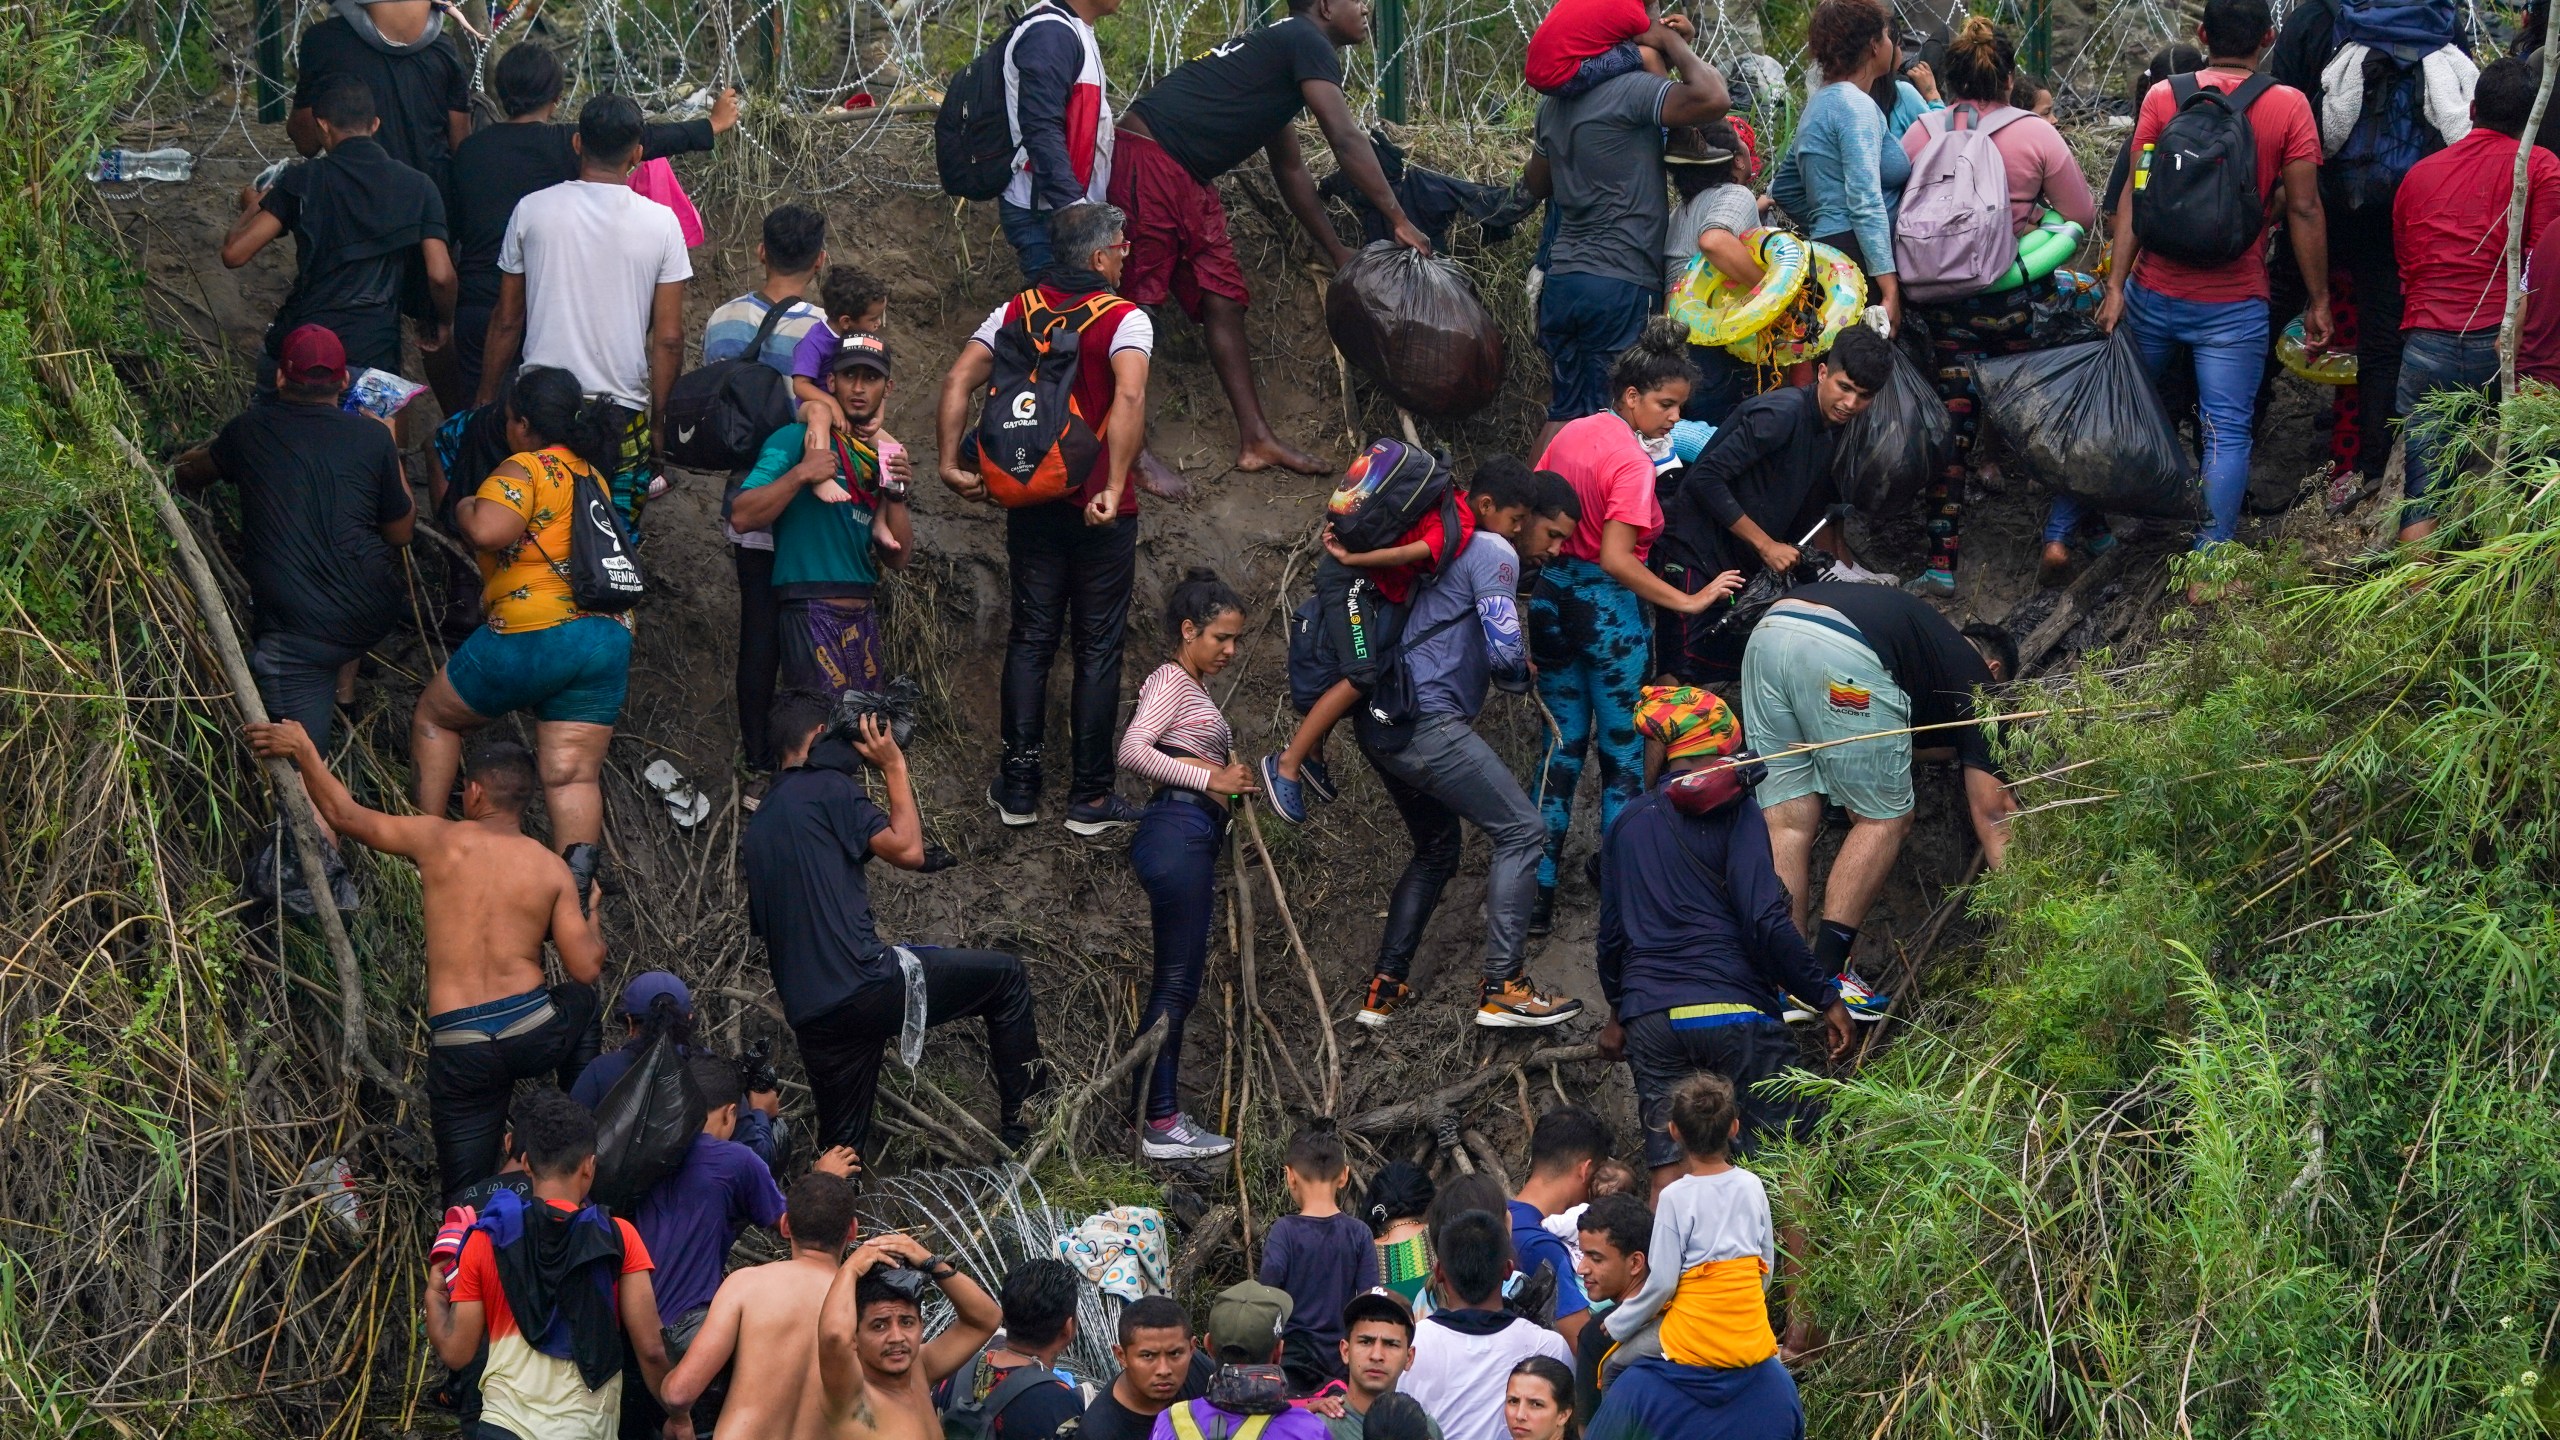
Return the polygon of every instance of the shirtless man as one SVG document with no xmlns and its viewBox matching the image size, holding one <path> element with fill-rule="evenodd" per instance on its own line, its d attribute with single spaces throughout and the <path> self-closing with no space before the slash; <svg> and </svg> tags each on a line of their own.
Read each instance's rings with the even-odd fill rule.
<svg viewBox="0 0 2560 1440">
<path fill-rule="evenodd" d="M 522 811 L 540 783 L 532 755 L 514 742 L 482 741 L 466 759 L 462 820 L 386 814 L 360 805 L 329 769 L 300 723 L 287 721 L 245 727 L 254 753 L 295 763 L 322 821 L 336 834 L 415 863 L 421 882 L 431 1040 L 426 1080 L 442 1195 L 449 1197 L 496 1171 L 510 1096 L 517 1079 L 552 1071 L 565 1091 L 595 1052 L 596 985 L 606 950 L 599 932 L 580 908 L 568 864 L 522 830 Z M 568 982 L 546 988 L 543 949 L 546 936 L 556 948 Z"/>
<path fill-rule="evenodd" d="M 792 1249 L 789 1258 L 732 1272 L 720 1284 L 702 1327 L 664 1386 L 667 1404 L 699 1411 L 703 1396 L 723 1368 L 735 1362 L 717 1422 L 718 1433 L 756 1440 L 794 1440 L 825 1435 L 815 1375 L 819 1316 L 840 1263 L 857 1235 L 856 1188 L 839 1174 L 820 1169 L 801 1179 L 789 1192 L 780 1230 Z"/>
<path fill-rule="evenodd" d="M 833 1440 L 941 1440 L 941 1424 L 930 1393 L 933 1386 L 968 1363 L 993 1334 L 1001 1319 L 1001 1308 L 983 1288 L 909 1236 L 890 1233 L 864 1244 L 847 1257 L 829 1288 L 818 1331 L 819 1437 Z M 928 1278 L 940 1286 L 957 1313 L 953 1323 L 929 1343 L 922 1339 L 921 1281 Z"/>
</svg>

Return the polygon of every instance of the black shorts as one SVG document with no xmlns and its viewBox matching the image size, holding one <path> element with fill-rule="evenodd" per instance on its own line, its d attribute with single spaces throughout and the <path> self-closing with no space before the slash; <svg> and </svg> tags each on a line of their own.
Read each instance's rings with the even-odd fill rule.
<svg viewBox="0 0 2560 1440">
<path fill-rule="evenodd" d="M 1674 1011 L 1656 1011 L 1624 1021 L 1625 1048 L 1645 1132 L 1645 1159 L 1650 1168 L 1678 1163 L 1683 1155 L 1666 1130 L 1672 1093 L 1693 1075 L 1711 1071 L 1733 1082 L 1743 1109 L 1743 1127 L 1735 1158 L 1748 1157 L 1763 1138 L 1807 1138 L 1822 1109 L 1817 1101 L 1758 1089 L 1760 1082 L 1800 1068 L 1801 1053 L 1794 1035 L 1785 1024 L 1764 1015 L 1721 1023 L 1674 1022 Z"/>
</svg>

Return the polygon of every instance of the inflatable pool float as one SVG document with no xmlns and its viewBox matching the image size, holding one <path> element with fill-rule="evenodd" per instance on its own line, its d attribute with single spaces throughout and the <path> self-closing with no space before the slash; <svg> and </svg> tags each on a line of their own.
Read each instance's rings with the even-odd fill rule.
<svg viewBox="0 0 2560 1440">
<path fill-rule="evenodd" d="M 1769 326 L 1725 347 L 1736 357 L 1756 365 L 1782 367 L 1813 359 L 1827 352 L 1840 331 L 1857 320 L 1867 304 L 1867 279 L 1856 263 L 1843 252 L 1818 242 L 1806 242 L 1811 255 L 1810 271 L 1793 300 Z"/>
<path fill-rule="evenodd" d="M 2284 328 L 2276 347 L 2277 356 L 2284 368 L 2295 376 L 2314 383 L 2333 386 L 2347 386 L 2357 383 L 2359 373 L 2358 358 L 2354 351 L 2329 350 L 2317 356 L 2310 355 L 2304 341 L 2304 319 L 2298 315 Z"/>
<path fill-rule="evenodd" d="M 2048 209 L 2043 212 L 2038 226 L 2018 239 L 2018 259 L 1984 293 L 1998 293 L 2014 289 L 2053 274 L 2076 252 L 2083 235 L 2083 228 Z"/>
<path fill-rule="evenodd" d="M 1689 326 L 1691 344 L 1725 347 L 1759 333 L 1783 313 L 1801 290 L 1811 259 L 1809 242 L 1783 230 L 1763 228 L 1748 232 L 1741 238 L 1752 246 L 1764 271 L 1760 282 L 1746 291 L 1709 266 L 1703 254 L 1693 256 L 1686 276 L 1669 298 L 1668 314 Z"/>
</svg>

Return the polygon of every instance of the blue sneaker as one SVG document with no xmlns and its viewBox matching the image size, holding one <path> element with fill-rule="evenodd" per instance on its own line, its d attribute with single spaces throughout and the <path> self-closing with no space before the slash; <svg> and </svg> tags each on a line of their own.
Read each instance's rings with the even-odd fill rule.
<svg viewBox="0 0 2560 1440">
<path fill-rule="evenodd" d="M 1312 758 L 1302 763 L 1299 784 L 1307 796 L 1320 803 L 1330 804 L 1339 799 L 1339 790 L 1332 781 L 1328 769 L 1322 760 Z"/>
<path fill-rule="evenodd" d="M 1850 971 L 1843 971 L 1838 977 L 1841 1000 L 1854 1020 L 1863 1023 L 1874 1023 L 1884 1019 L 1892 1004 L 1891 996 L 1875 990 Z"/>
<path fill-rule="evenodd" d="M 1258 764 L 1264 798 L 1278 818 L 1294 825 L 1306 823 L 1307 811 L 1301 784 L 1280 775 L 1277 755 L 1265 755 Z"/>
</svg>

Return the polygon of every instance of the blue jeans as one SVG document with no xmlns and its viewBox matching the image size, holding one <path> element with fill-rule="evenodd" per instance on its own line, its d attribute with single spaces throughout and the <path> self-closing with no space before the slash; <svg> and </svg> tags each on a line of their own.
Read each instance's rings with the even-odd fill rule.
<svg viewBox="0 0 2560 1440">
<path fill-rule="evenodd" d="M 2442 418 L 2419 412 L 2420 404 L 2431 394 L 2454 390 L 2485 390 L 2493 387 L 2498 377 L 2497 326 L 2463 332 L 2413 329 L 2406 331 L 2397 386 L 2397 409 L 2406 417 L 2405 492 L 2408 502 L 2401 518 L 2404 525 L 2431 518 L 2433 511 L 2421 500 L 2458 466 L 2440 453 L 2446 440 Z"/>
<path fill-rule="evenodd" d="M 1226 823 L 1225 815 L 1192 801 L 1160 793 L 1138 821 L 1130 847 L 1131 864 L 1151 903 L 1155 966 L 1148 999 L 1139 1023 L 1141 1035 L 1161 1016 L 1167 1017 L 1167 1034 L 1148 1072 L 1139 1081 L 1139 1115 L 1149 1121 L 1168 1119 L 1179 1110 L 1178 1079 L 1185 1020 L 1198 999 L 1210 943 L 1216 892 L 1216 870 Z"/>
<path fill-rule="evenodd" d="M 1539 342 L 1549 358 L 1551 390 L 1548 419 L 1571 420 L 1607 409 L 1610 403 L 1609 372 L 1619 354 L 1637 342 L 1650 315 L 1660 308 L 1662 294 L 1613 277 L 1581 273 L 1548 274 L 1538 301 Z"/>
<path fill-rule="evenodd" d="M 1642 791 L 1643 743 L 1634 730 L 1634 711 L 1651 657 L 1651 633 L 1640 600 L 1593 561 L 1559 557 L 1547 561 L 1537 580 L 1530 607 L 1530 644 L 1538 665 L 1537 692 L 1556 722 L 1558 736 L 1546 758 L 1541 809 L 1546 839 L 1537 874 L 1540 887 L 1554 887 L 1586 749 L 1597 749 L 1603 787 L 1599 830 L 1604 835 L 1624 804 Z"/>
<path fill-rule="evenodd" d="M 2137 282 L 2128 282 L 2125 323 L 2132 325 L 2135 344 L 2157 383 L 2183 349 L 2191 353 L 2202 415 L 2204 487 L 2211 517 L 2197 541 L 2197 547 L 2233 540 L 2240 520 L 2253 447 L 2254 404 L 2267 356 L 2269 313 L 2265 300 L 2249 299 L 2209 304 L 2164 297 Z"/>
<path fill-rule="evenodd" d="M 1052 267 L 1055 257 L 1049 229 L 1049 212 L 1021 207 L 999 200 L 1000 226 L 1005 237 L 1017 252 L 1026 280 L 1036 282 L 1040 275 Z"/>
</svg>

